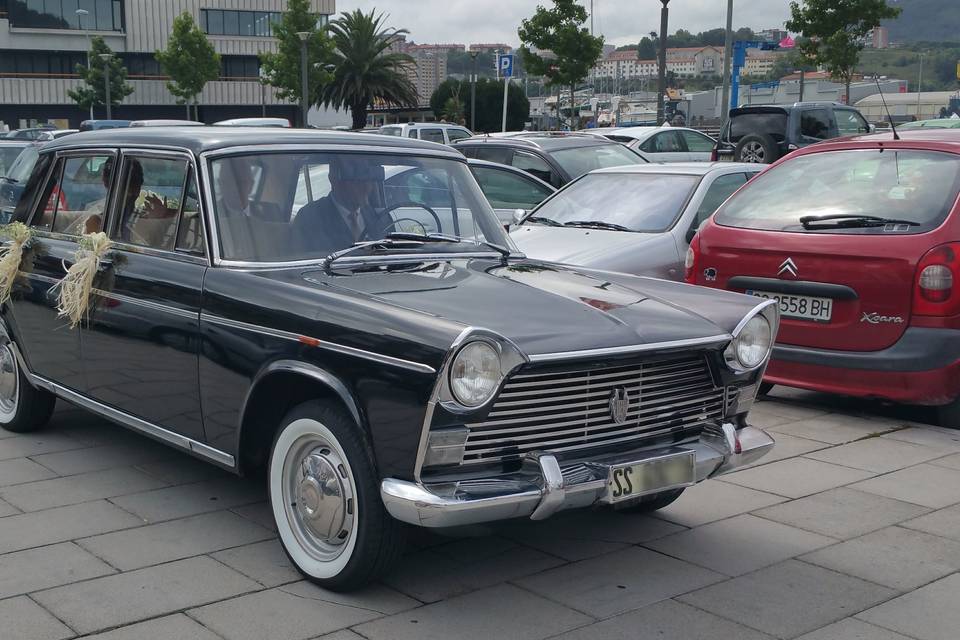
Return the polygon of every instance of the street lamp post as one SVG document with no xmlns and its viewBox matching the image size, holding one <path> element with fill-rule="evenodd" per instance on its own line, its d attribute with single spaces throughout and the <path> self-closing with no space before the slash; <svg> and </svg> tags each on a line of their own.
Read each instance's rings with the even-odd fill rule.
<svg viewBox="0 0 960 640">
<path fill-rule="evenodd" d="M 301 107 L 302 127 L 307 128 L 308 110 L 308 72 L 307 65 L 308 53 L 307 42 L 312 32 L 301 31 L 295 34 L 301 39 Z"/>
<path fill-rule="evenodd" d="M 91 43 L 89 31 L 83 28 L 83 18 L 89 14 L 88 10 L 78 8 L 74 11 L 78 18 L 78 25 L 81 31 L 83 31 L 85 35 L 87 43 L 86 60 L 86 66 L 89 73 L 90 68 L 90 53 Z M 90 109 L 90 119 L 94 119 L 93 106 L 91 102 Z"/>
<path fill-rule="evenodd" d="M 923 68 L 923 62 L 924 54 L 920 52 L 919 56 L 920 60 L 919 65 L 919 70 L 917 92 L 917 120 L 921 119 L 920 115 L 921 105 L 922 80 Z"/>
<path fill-rule="evenodd" d="M 662 4 L 661 14 L 659 58 L 658 81 L 657 118 L 657 124 L 659 125 L 663 123 L 665 115 L 664 95 L 666 91 L 666 54 L 668 19 L 668 4 L 670 0 L 660 0 Z"/>
<path fill-rule="evenodd" d="M 110 62 L 113 54 L 99 54 L 100 59 L 104 62 L 104 67 L 105 95 L 106 115 L 107 120 L 113 119 L 112 118 L 110 91 Z"/>
<path fill-rule="evenodd" d="M 469 52 L 472 62 L 471 89 L 471 131 L 475 131 L 475 92 L 477 77 L 477 58 L 480 52 L 479 50 L 472 50 Z"/>
</svg>

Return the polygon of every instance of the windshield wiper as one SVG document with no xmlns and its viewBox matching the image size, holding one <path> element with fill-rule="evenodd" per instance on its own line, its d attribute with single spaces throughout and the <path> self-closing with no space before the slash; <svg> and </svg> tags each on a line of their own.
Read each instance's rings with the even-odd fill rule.
<svg viewBox="0 0 960 640">
<path fill-rule="evenodd" d="M 884 226 L 888 224 L 899 224 L 911 226 L 920 226 L 919 222 L 908 220 L 857 214 L 834 214 L 819 216 L 803 216 L 798 219 L 804 228 L 809 229 L 817 227 L 854 228 Z"/>
<path fill-rule="evenodd" d="M 530 222 L 543 224 L 549 226 L 564 226 L 563 224 L 552 219 L 540 216 L 530 216 L 526 218 L 521 222 Z"/>
<path fill-rule="evenodd" d="M 335 261 L 353 253 L 365 249 L 410 249 L 417 248 L 426 243 L 433 242 L 481 244 L 497 251 L 504 259 L 513 254 L 510 249 L 497 244 L 482 240 L 476 240 L 466 239 L 451 235 L 437 233 L 427 234 L 421 234 L 405 232 L 391 232 L 382 239 L 355 243 L 351 246 L 328 255 L 323 262 L 324 266 L 329 269 Z"/>
<path fill-rule="evenodd" d="M 599 221 L 592 221 L 587 220 L 583 221 L 572 221 L 564 223 L 564 226 L 605 229 L 610 230 L 632 232 L 630 228 L 614 223 Z"/>
</svg>

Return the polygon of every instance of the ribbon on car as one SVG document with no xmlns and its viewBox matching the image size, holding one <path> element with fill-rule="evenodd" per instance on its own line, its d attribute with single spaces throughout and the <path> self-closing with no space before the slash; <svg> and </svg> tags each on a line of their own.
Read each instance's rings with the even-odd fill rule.
<svg viewBox="0 0 960 640">
<path fill-rule="evenodd" d="M 74 264 L 67 269 L 65 277 L 55 286 L 59 287 L 58 316 L 69 319 L 71 328 L 75 328 L 88 314 L 94 278 L 101 266 L 101 262 L 112 244 L 104 232 L 86 233 L 81 237 Z"/>
<path fill-rule="evenodd" d="M 31 229 L 21 222 L 13 222 L 3 227 L 0 233 L 3 237 L 9 238 L 10 243 L 0 249 L 0 304 L 6 303 L 10 298 L 13 286 L 20 271 L 24 248 L 33 235 Z"/>
</svg>

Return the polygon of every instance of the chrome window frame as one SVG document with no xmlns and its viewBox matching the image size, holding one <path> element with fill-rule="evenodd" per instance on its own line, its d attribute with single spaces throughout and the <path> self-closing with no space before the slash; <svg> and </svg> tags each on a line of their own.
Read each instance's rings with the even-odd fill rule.
<svg viewBox="0 0 960 640">
<path fill-rule="evenodd" d="M 373 145 L 362 145 L 293 143 L 289 144 L 253 145 L 240 145 L 205 151 L 199 154 L 199 161 L 202 178 L 200 188 L 209 230 L 207 241 L 213 266 L 252 269 L 272 269 L 318 265 L 323 260 L 316 258 L 270 262 L 224 259 L 220 250 L 220 238 L 214 203 L 212 162 L 226 157 L 256 154 L 263 155 L 295 152 L 306 153 L 328 153 L 371 154 L 438 158 L 460 162 L 469 170 L 466 157 L 453 151 Z M 486 257 L 498 257 L 502 254 L 493 250 L 460 254 L 442 254 L 448 259 Z M 436 256 L 433 252 L 421 254 L 404 254 L 405 259 Z"/>
</svg>

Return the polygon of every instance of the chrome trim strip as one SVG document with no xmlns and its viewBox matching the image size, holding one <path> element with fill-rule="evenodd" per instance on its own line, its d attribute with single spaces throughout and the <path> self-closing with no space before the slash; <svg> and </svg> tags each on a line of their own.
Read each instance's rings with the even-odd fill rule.
<svg viewBox="0 0 960 640">
<path fill-rule="evenodd" d="M 311 342 L 316 341 L 316 347 L 393 366 L 404 368 L 421 373 L 433 374 L 437 371 L 429 365 L 375 353 L 357 348 L 351 347 L 277 329 L 272 329 L 244 322 L 200 312 L 200 320 L 229 327 L 248 331 L 305 344 L 300 337 L 306 337 Z"/>
<path fill-rule="evenodd" d="M 52 277 L 34 273 L 26 274 L 28 279 L 33 279 L 50 284 L 54 285 L 59 284 L 60 280 Z"/>
<path fill-rule="evenodd" d="M 559 352 L 529 355 L 530 362 L 537 363 L 552 362 L 591 357 L 599 357 L 619 355 L 626 355 L 654 351 L 716 345 L 727 342 L 732 339 L 730 334 L 719 334 L 712 336 L 706 337 L 627 346 L 563 352 Z"/>
<path fill-rule="evenodd" d="M 758 304 L 745 315 L 731 333 L 734 338 L 739 334 L 754 315 L 763 311 L 767 307 L 778 304 L 777 300 L 767 299 Z M 772 331 L 775 327 L 771 327 Z M 774 339 L 776 335 L 774 331 Z"/>
<path fill-rule="evenodd" d="M 492 251 L 481 252 L 405 254 L 398 254 L 378 256 L 346 257 L 337 259 L 331 269 L 335 269 L 339 266 L 364 265 L 388 264 L 424 261 L 447 261 L 459 259 L 496 258 L 502 254 Z M 217 265 L 223 267 L 231 267 L 253 269 L 275 269 L 297 267 L 310 267 L 319 268 L 323 266 L 325 258 L 314 258 L 302 260 L 277 262 L 257 262 L 220 259 Z M 513 254 L 509 257 L 519 257 L 519 254 Z"/>
<path fill-rule="evenodd" d="M 235 468 L 234 456 L 188 437 L 178 434 L 99 402 L 29 371 L 18 348 L 15 343 L 11 343 L 20 365 L 29 382 L 35 386 L 48 390 L 63 399 L 93 412 L 132 430 L 137 431 L 177 447 L 196 454 L 228 468 Z"/>
<path fill-rule="evenodd" d="M 93 288 L 91 292 L 102 297 L 115 300 L 123 303 L 136 305 L 159 311 L 168 313 L 192 320 L 199 320 L 199 312 L 191 312 L 175 307 L 147 300 L 139 299 L 124 295 L 106 291 L 101 289 Z"/>
</svg>

